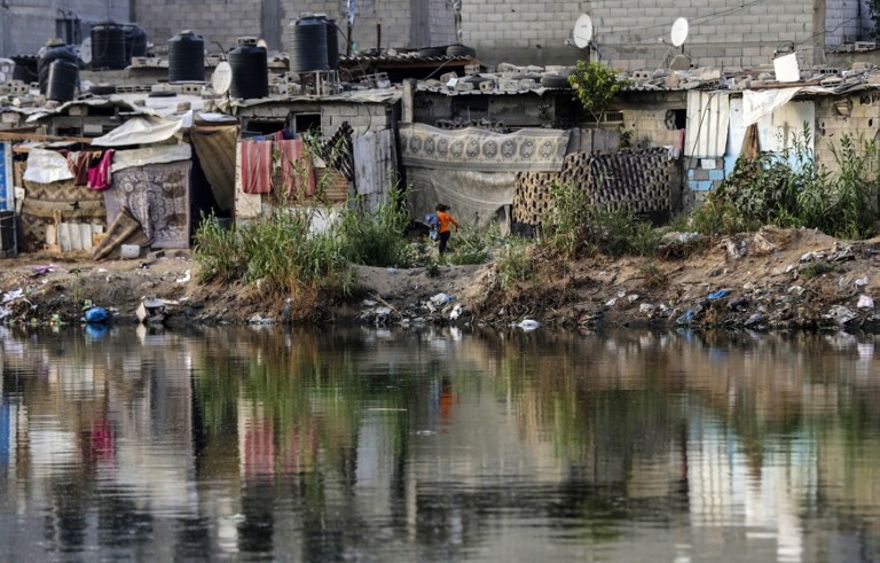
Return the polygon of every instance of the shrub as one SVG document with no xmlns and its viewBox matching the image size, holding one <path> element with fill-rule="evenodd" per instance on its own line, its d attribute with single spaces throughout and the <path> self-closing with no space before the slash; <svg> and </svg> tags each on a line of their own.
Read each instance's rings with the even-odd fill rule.
<svg viewBox="0 0 880 563">
<path fill-rule="evenodd" d="M 402 267 L 412 266 L 408 261 L 411 256 L 404 236 L 405 230 L 410 221 L 410 215 L 404 204 L 406 192 L 395 186 L 389 190 L 386 201 L 374 211 L 369 211 L 359 197 L 348 202 L 338 226 L 338 232 L 341 239 L 343 256 L 352 262 L 372 266 L 387 267 L 391 266 Z"/>
<path fill-rule="evenodd" d="M 492 255 L 491 249 L 503 241 L 497 226 L 493 226 L 487 232 L 468 227 L 463 227 L 452 237 L 450 245 L 450 252 L 444 257 L 449 264 L 456 265 L 476 265 L 488 262 Z"/>
<path fill-rule="evenodd" d="M 651 256 L 657 252 L 661 237 L 651 224 L 638 218 L 630 212 L 614 211 L 605 210 L 591 205 L 586 190 L 568 185 L 555 185 L 550 189 L 554 210 L 545 226 L 545 237 L 542 243 L 553 251 L 568 259 L 574 259 L 583 253 L 590 254 L 601 253 L 616 257 L 626 255 Z"/>
<path fill-rule="evenodd" d="M 204 283 L 216 280 L 222 282 L 229 282 L 238 279 L 246 268 L 246 261 L 242 255 L 235 228 L 224 229 L 215 215 L 208 216 L 202 215 L 200 227 L 196 233 L 194 249 L 194 258 L 200 266 L 199 273 L 199 279 Z"/>
<path fill-rule="evenodd" d="M 531 255 L 531 245 L 525 243 L 514 239 L 503 247 L 500 251 L 497 262 L 497 268 L 501 289 L 505 290 L 509 289 L 518 282 L 524 281 L 530 277 L 535 273 L 535 265 Z"/>
<path fill-rule="evenodd" d="M 332 289 L 347 293 L 351 287 L 351 277 L 341 251 L 339 241 L 333 233 L 310 233 L 313 213 L 303 208 L 290 208 L 278 211 L 269 217 L 228 230 L 221 229 L 214 216 L 204 218 L 196 237 L 195 258 L 200 265 L 200 278 L 204 281 L 216 280 L 224 282 L 243 280 L 251 282 L 261 280 L 270 291 L 298 295 L 307 289 Z"/>
<path fill-rule="evenodd" d="M 872 235 L 880 170 L 876 142 L 844 135 L 832 150 L 838 168 L 835 173 L 817 165 L 814 152 L 809 149 L 810 132 L 806 131 L 803 137 L 796 140 L 792 148 L 780 154 L 765 153 L 750 161 L 740 159 L 733 173 L 707 199 L 704 205 L 692 214 L 692 226 L 703 234 L 728 234 L 755 230 L 766 224 L 784 227 L 810 227 L 840 238 L 862 238 Z"/>
<path fill-rule="evenodd" d="M 569 76 L 568 80 L 574 91 L 576 97 L 583 107 L 597 122 L 601 121 L 602 115 L 616 95 L 626 83 L 618 78 L 617 72 L 599 62 L 587 61 L 578 61 L 575 71 Z"/>
</svg>

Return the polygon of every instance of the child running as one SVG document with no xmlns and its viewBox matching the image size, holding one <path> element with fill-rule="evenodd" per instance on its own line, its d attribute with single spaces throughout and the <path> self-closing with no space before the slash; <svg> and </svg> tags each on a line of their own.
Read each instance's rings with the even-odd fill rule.
<svg viewBox="0 0 880 563">
<path fill-rule="evenodd" d="M 438 229 L 439 237 L 439 250 L 441 257 L 447 250 L 448 242 L 451 236 L 450 223 L 455 226 L 456 233 L 459 228 L 459 223 L 449 212 L 449 206 L 442 204 L 438 204 L 436 207 L 436 215 L 439 225 Z"/>
</svg>

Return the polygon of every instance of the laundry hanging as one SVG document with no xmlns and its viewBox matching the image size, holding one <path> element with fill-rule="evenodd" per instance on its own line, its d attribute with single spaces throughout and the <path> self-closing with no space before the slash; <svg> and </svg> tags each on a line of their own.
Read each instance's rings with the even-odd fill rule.
<svg viewBox="0 0 880 563">
<path fill-rule="evenodd" d="M 88 170 L 88 188 L 99 192 L 107 188 L 111 185 L 111 167 L 115 150 L 109 149 L 104 154 L 97 165 Z"/>
<path fill-rule="evenodd" d="M 267 194 L 271 192 L 272 178 L 272 141 L 243 141 L 241 145 L 241 169 L 242 191 L 249 194 Z"/>
</svg>

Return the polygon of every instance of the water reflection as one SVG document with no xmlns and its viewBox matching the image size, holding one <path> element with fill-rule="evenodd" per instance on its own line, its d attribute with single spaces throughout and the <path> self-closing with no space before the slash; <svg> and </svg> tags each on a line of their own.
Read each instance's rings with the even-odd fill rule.
<svg viewBox="0 0 880 563">
<path fill-rule="evenodd" d="M 421 560 L 477 559 L 746 560 L 876 559 L 880 500 L 880 413 L 874 339 L 848 336 L 661 333 L 633 331 L 603 335 L 481 334 L 428 330 L 424 332 L 208 330 L 189 334 L 113 328 L 103 335 L 76 331 L 33 335 L 2 330 L 2 382 L 0 406 L 0 539 L 7 553 L 41 558 L 75 556 L 178 559 L 196 558 Z"/>
</svg>

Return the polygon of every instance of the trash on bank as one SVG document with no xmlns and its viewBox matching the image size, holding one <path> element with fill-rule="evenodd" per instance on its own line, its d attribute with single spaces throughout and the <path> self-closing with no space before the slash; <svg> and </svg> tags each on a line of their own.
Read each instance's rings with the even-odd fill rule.
<svg viewBox="0 0 880 563">
<path fill-rule="evenodd" d="M 838 326 L 843 327 L 858 318 L 858 315 L 850 309 L 841 305 L 836 305 L 830 309 L 830 311 L 824 317 L 830 320 L 833 320 Z"/>
<path fill-rule="evenodd" d="M 696 311 L 692 309 L 688 309 L 686 312 L 679 316 L 676 320 L 676 324 L 681 325 L 687 325 L 693 322 L 696 316 Z"/>
<path fill-rule="evenodd" d="M 109 320 L 110 316 L 109 312 L 104 307 L 91 307 L 86 312 L 84 316 L 86 324 L 101 324 L 105 323 Z"/>
<path fill-rule="evenodd" d="M 867 309 L 874 310 L 874 300 L 870 296 L 862 294 L 859 298 L 857 308 L 862 309 Z"/>
<path fill-rule="evenodd" d="M 166 302 L 160 299 L 148 299 L 142 300 L 135 312 L 138 319 L 142 324 L 163 324 L 166 316 Z"/>
<path fill-rule="evenodd" d="M 2 304 L 6 304 L 22 298 L 24 297 L 24 292 L 21 288 L 12 290 L 5 293 L 2 298 Z"/>
<path fill-rule="evenodd" d="M 725 298 L 731 294 L 730 290 L 723 289 L 710 293 L 707 297 L 707 299 L 712 300 L 717 300 Z"/>
<path fill-rule="evenodd" d="M 439 308 L 455 300 L 455 297 L 444 293 L 439 293 L 430 298 L 430 302 L 433 306 Z"/>
<path fill-rule="evenodd" d="M 519 323 L 515 326 L 527 332 L 533 331 L 541 326 L 539 322 L 535 320 L 531 319 L 524 319 Z"/>
</svg>

